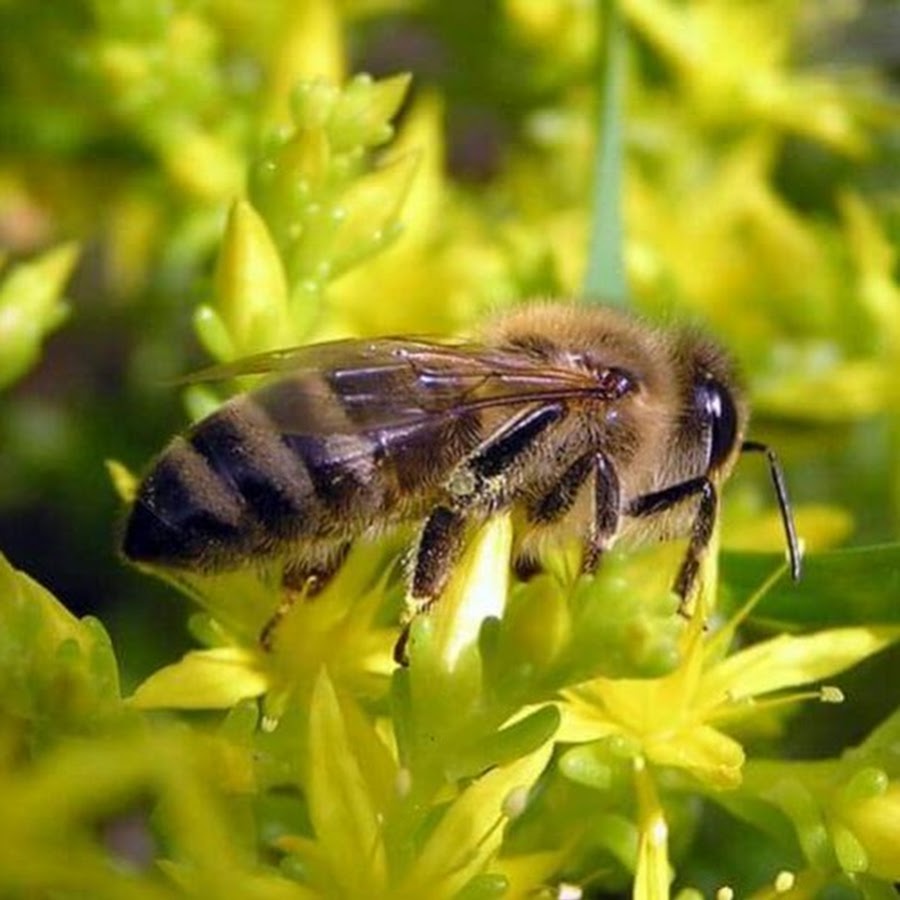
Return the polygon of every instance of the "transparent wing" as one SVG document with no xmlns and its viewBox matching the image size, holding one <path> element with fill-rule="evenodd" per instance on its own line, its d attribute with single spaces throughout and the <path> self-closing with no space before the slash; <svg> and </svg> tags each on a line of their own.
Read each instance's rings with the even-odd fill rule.
<svg viewBox="0 0 900 900">
<path fill-rule="evenodd" d="M 350 433 L 363 429 L 405 426 L 436 416 L 461 415 L 488 407 L 522 405 L 589 397 L 598 401 L 618 399 L 618 393 L 591 372 L 574 367 L 550 366 L 521 351 L 474 344 L 443 344 L 404 338 L 386 338 L 371 340 L 346 340 L 276 351 L 203 370 L 191 378 L 196 382 L 258 374 L 277 375 L 249 394 L 261 401 L 288 433 Z"/>
</svg>

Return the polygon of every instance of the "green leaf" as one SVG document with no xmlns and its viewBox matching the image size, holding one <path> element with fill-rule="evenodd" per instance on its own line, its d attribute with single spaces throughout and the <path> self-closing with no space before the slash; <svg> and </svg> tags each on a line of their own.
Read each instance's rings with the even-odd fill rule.
<svg viewBox="0 0 900 900">
<path fill-rule="evenodd" d="M 534 751 L 552 738 L 560 723 L 560 715 L 556 705 L 549 705 L 540 708 L 510 725 L 482 739 L 474 746 L 455 757 L 447 774 L 449 780 L 455 780 L 475 775 L 495 765 L 503 765 Z"/>
<path fill-rule="evenodd" d="M 61 324 L 68 313 L 68 308 L 61 298 L 63 288 L 75 264 L 78 251 L 74 244 L 64 244 L 29 262 L 20 264 L 7 274 L 0 286 L 0 388 L 10 384 L 26 373 L 38 359 L 43 339 Z"/>
<path fill-rule="evenodd" d="M 821 553 L 805 558 L 802 580 L 794 584 L 786 574 L 774 584 L 754 610 L 754 618 L 778 628 L 867 624 L 900 624 L 900 543 Z M 784 561 L 770 554 L 724 553 L 722 557 L 722 576 L 731 603 L 739 604 L 753 593 Z"/>
<path fill-rule="evenodd" d="M 358 75 L 344 89 L 336 100 L 327 124 L 327 130 L 333 146 L 340 152 L 359 146 L 376 146 L 389 140 L 393 133 L 390 122 L 399 109 L 406 95 L 411 79 L 410 74 L 402 74 L 376 81 L 365 75 Z"/>
<path fill-rule="evenodd" d="M 44 588 L 25 574 L 18 571 L 0 554 L 0 709 L 38 725 L 41 731 L 51 734 L 88 730 L 101 719 L 119 709 L 119 692 L 117 666 L 107 634 L 99 623 L 91 619 L 77 619 Z"/>
</svg>

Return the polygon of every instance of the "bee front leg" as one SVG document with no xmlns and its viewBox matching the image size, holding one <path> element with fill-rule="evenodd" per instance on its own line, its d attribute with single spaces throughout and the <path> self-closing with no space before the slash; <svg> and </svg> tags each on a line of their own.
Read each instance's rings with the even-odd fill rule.
<svg viewBox="0 0 900 900">
<path fill-rule="evenodd" d="M 618 529 L 620 517 L 620 489 L 617 474 L 604 453 L 592 452 L 576 459 L 549 492 L 527 507 L 526 516 L 529 522 L 536 525 L 548 525 L 557 522 L 570 512 L 583 486 L 593 476 L 594 485 L 593 514 L 589 534 L 585 542 L 582 571 L 588 574 L 596 571 L 603 553 Z M 527 558 L 521 558 L 515 563 L 517 576 L 521 571 L 530 576 L 540 571 L 539 565 Z"/>
<path fill-rule="evenodd" d="M 596 453 L 593 458 L 594 486 L 594 504 L 592 525 L 586 544 L 582 565 L 582 573 L 593 574 L 598 567 L 603 553 L 609 546 L 619 527 L 621 508 L 621 494 L 619 481 L 615 469 L 603 453 Z"/>
<path fill-rule="evenodd" d="M 679 611 L 682 615 L 687 615 L 687 602 L 694 590 L 701 562 L 711 540 L 717 515 L 718 501 L 716 489 L 712 482 L 707 478 L 700 490 L 700 500 L 696 516 L 693 522 L 688 548 L 673 588 L 680 598 Z"/>
<path fill-rule="evenodd" d="M 639 497 L 630 504 L 627 510 L 627 515 L 640 517 L 653 515 L 666 510 L 693 496 L 700 495 L 699 505 L 692 524 L 688 548 L 673 587 L 680 599 L 679 612 L 687 616 L 688 600 L 693 592 L 699 571 L 700 564 L 712 537 L 718 509 L 718 499 L 715 485 L 707 476 L 701 476 L 681 483 L 661 491 Z"/>
</svg>

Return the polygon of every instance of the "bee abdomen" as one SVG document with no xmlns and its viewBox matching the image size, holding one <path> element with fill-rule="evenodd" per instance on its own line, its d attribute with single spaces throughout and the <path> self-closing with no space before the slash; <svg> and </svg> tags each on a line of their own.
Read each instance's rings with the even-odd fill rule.
<svg viewBox="0 0 900 900">
<path fill-rule="evenodd" d="M 305 469 L 311 482 L 315 501 L 326 519 L 345 523 L 368 522 L 382 507 L 384 480 L 376 470 L 376 444 L 365 436 L 360 435 L 285 435 L 283 439 L 285 444 Z"/>
<path fill-rule="evenodd" d="M 196 426 L 189 436 L 192 447 L 200 454 L 225 488 L 236 497 L 244 509 L 246 528 L 268 533 L 274 538 L 282 535 L 290 537 L 304 531 L 304 524 L 314 517 L 315 501 L 313 487 L 307 471 L 285 445 L 281 436 L 252 401 L 243 399 L 227 406 Z"/>
<path fill-rule="evenodd" d="M 240 502 L 221 482 L 199 454 L 180 436 L 172 442 L 140 487 L 128 522 L 123 543 L 123 553 L 133 561 L 184 567 L 216 568 L 224 547 L 233 552 L 244 545 L 248 536 L 242 521 L 243 511 Z"/>
</svg>

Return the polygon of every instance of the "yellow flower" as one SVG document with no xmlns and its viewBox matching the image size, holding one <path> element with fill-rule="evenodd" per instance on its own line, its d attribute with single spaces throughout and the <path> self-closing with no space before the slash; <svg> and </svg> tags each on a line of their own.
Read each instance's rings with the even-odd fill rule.
<svg viewBox="0 0 900 900">
<path fill-rule="evenodd" d="M 739 785 L 745 757 L 741 744 L 727 733 L 728 727 L 778 704 L 819 696 L 827 700 L 836 698 L 826 692 L 782 693 L 842 671 L 900 636 L 900 629 L 869 627 L 832 629 L 805 636 L 780 635 L 725 656 L 744 611 L 714 635 L 707 636 L 697 615 L 686 633 L 682 659 L 676 669 L 664 677 L 640 680 L 599 678 L 563 692 L 562 723 L 558 737 L 561 741 L 581 743 L 616 736 L 627 739 L 635 752 L 652 764 L 683 769 L 711 788 L 726 789 Z"/>
<path fill-rule="evenodd" d="M 693 109 L 705 120 L 718 124 L 747 124 L 755 119 L 781 130 L 798 133 L 827 144 L 847 154 L 860 154 L 867 146 L 848 94 L 836 81 L 819 75 L 791 72 L 790 54 L 796 17 L 785 14 L 785 4 L 776 0 L 741 5 L 723 0 L 675 4 L 667 0 L 624 0 L 623 8 L 632 23 L 667 62 L 688 95 Z"/>
<path fill-rule="evenodd" d="M 178 585 L 192 595 L 214 617 L 207 629 L 207 642 L 220 645 L 188 653 L 181 661 L 158 670 L 139 686 L 129 702 L 140 707 L 228 709 L 241 699 L 265 696 L 269 727 L 273 726 L 290 699 L 292 706 L 304 703 L 321 668 L 326 666 L 334 679 L 351 696 L 373 697 L 383 695 L 392 666 L 391 649 L 399 631 L 377 621 L 385 602 L 385 556 L 369 547 L 354 552 L 332 582 L 313 600 L 285 595 L 276 582 L 251 569 L 214 576 L 185 575 L 177 578 Z"/>
<path fill-rule="evenodd" d="M 602 769 L 605 752 L 633 758 L 638 811 L 639 841 L 635 864 L 635 896 L 648 899 L 669 897 L 668 824 L 657 794 L 654 772 L 660 768 L 679 770 L 699 782 L 698 788 L 716 793 L 741 786 L 745 765 L 745 750 L 730 731 L 779 706 L 811 697 L 833 702 L 842 698 L 834 688 L 802 691 L 797 689 L 839 672 L 900 637 L 900 629 L 867 627 L 834 629 L 803 636 L 781 635 L 727 654 L 738 626 L 767 588 L 766 584 L 733 619 L 713 635 L 707 635 L 697 615 L 686 630 L 681 661 L 673 671 L 661 677 L 641 680 L 598 678 L 563 691 L 560 707 L 562 721 L 556 739 L 581 745 L 567 750 L 561 758 L 561 771 L 574 774 Z M 868 807 L 864 804 L 853 807 L 853 822 L 863 819 L 876 867 L 880 865 L 888 839 L 884 823 L 889 822 L 895 798 L 888 790 Z"/>
<path fill-rule="evenodd" d="M 435 900 L 451 900 L 471 880 L 480 876 L 491 863 L 501 845 L 504 824 L 522 811 L 529 791 L 547 763 L 552 748 L 549 743 L 518 760 L 497 767 L 451 792 L 424 839 L 418 833 L 422 816 L 429 806 L 417 791 L 417 771 L 399 766 L 391 751 L 351 700 L 338 694 L 324 669 L 317 679 L 311 696 L 309 765 L 305 780 L 315 839 L 293 836 L 280 839 L 278 846 L 301 861 L 313 896 L 337 900 L 417 900 L 426 896 Z"/>
</svg>

